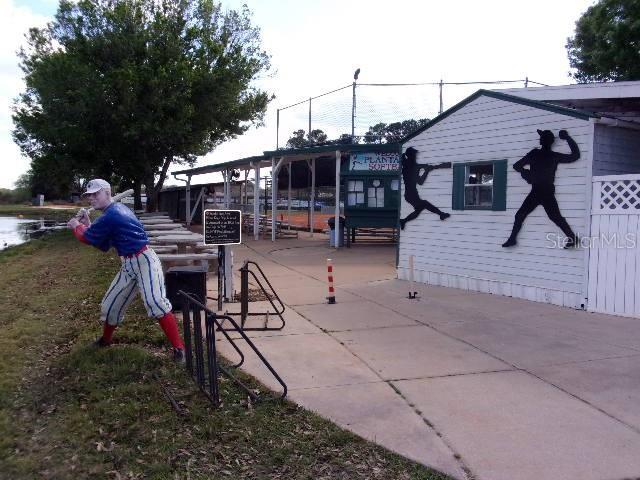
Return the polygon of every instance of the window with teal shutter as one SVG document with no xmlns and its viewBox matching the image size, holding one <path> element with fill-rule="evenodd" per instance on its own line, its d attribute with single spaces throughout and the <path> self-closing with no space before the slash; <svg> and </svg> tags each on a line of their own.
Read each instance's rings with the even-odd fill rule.
<svg viewBox="0 0 640 480">
<path fill-rule="evenodd" d="M 465 166 L 464 164 L 453 164 L 453 179 L 452 210 L 464 210 L 464 188 Z"/>
<path fill-rule="evenodd" d="M 493 180 L 493 199 L 492 210 L 497 211 L 505 211 L 506 209 L 507 174 L 508 163 L 506 159 L 504 160 L 498 160 L 493 162 L 494 175 Z"/>
<path fill-rule="evenodd" d="M 452 209 L 457 210 L 487 210 L 502 211 L 506 210 L 506 192 L 507 160 L 496 160 L 483 162 L 459 163 L 453 165 L 453 178 Z"/>
</svg>

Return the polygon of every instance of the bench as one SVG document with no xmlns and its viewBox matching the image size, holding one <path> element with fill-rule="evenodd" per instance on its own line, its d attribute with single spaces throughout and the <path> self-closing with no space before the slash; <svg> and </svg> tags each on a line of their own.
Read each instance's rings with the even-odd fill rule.
<svg viewBox="0 0 640 480">
<path fill-rule="evenodd" d="M 182 224 L 176 223 L 167 223 L 163 224 L 157 224 L 143 225 L 143 228 L 145 228 L 145 230 L 183 230 L 184 228 Z"/>
<path fill-rule="evenodd" d="M 289 224 L 280 220 L 276 220 L 276 237 L 281 238 L 285 237 L 298 238 L 299 234 L 298 230 L 291 230 Z M 263 235 L 270 234 L 272 230 L 272 224 L 271 217 L 260 214 L 258 224 L 258 232 Z M 243 217 L 243 228 L 247 234 L 254 234 L 254 215 L 248 214 Z"/>
<path fill-rule="evenodd" d="M 215 262 L 215 266 L 217 266 L 218 254 L 208 253 L 188 253 L 184 254 L 170 253 L 162 253 L 157 255 L 163 265 L 163 269 L 165 270 L 170 267 L 180 264 L 190 264 L 190 262 L 198 262 L 209 269 L 210 262 Z"/>
<path fill-rule="evenodd" d="M 200 243 L 191 248 L 200 253 L 209 253 L 218 255 L 217 254 L 217 248 L 219 248 L 215 245 L 206 245 L 202 243 Z"/>
<path fill-rule="evenodd" d="M 193 233 L 188 230 L 184 229 L 175 229 L 171 230 L 146 230 L 145 232 L 148 237 L 155 237 L 169 235 L 190 235 Z"/>
<path fill-rule="evenodd" d="M 177 252 L 177 245 L 166 245 L 154 244 L 150 244 L 150 248 L 152 248 L 156 254 L 160 254 L 173 253 Z"/>
<path fill-rule="evenodd" d="M 166 212 L 148 212 L 137 210 L 135 212 L 138 217 L 147 217 L 160 216 L 164 216 L 168 217 L 170 213 Z"/>
</svg>

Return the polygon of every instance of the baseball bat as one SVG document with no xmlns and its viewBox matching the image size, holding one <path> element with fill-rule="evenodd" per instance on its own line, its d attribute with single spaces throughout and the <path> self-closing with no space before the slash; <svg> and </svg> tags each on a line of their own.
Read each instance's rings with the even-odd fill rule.
<svg viewBox="0 0 640 480">
<path fill-rule="evenodd" d="M 134 191 L 133 189 L 129 189 L 116 195 L 112 197 L 112 201 L 114 202 L 118 202 L 119 201 L 123 198 L 131 195 L 135 192 Z M 86 213 L 89 214 L 95 209 L 93 207 L 89 207 L 91 208 L 86 209 Z M 77 217 L 81 217 L 84 209 L 81 209 L 77 216 Z"/>
</svg>

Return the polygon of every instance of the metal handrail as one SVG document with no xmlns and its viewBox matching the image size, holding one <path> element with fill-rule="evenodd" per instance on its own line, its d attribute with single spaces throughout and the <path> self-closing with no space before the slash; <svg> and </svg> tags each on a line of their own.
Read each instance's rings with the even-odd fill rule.
<svg viewBox="0 0 640 480">
<path fill-rule="evenodd" d="M 240 268 L 241 274 L 241 312 L 227 312 L 226 315 L 231 316 L 240 316 L 241 320 L 240 324 L 242 330 L 249 331 L 273 331 L 282 330 L 286 323 L 282 314 L 283 314 L 286 308 L 262 269 L 256 262 L 246 260 L 244 265 Z M 281 324 L 277 327 L 245 327 L 246 316 L 263 316 L 272 312 L 248 312 L 248 275 L 251 275 L 272 306 L 276 315 L 280 318 Z M 250 263 L 256 267 L 270 289 L 270 294 L 254 271 L 249 268 Z M 272 299 L 276 299 L 280 306 L 278 308 Z"/>
<path fill-rule="evenodd" d="M 217 372 L 220 371 L 233 381 L 249 395 L 254 401 L 265 400 L 243 383 L 225 368 L 217 364 L 217 354 L 215 344 L 215 330 L 222 331 L 224 335 L 241 357 L 241 361 L 230 368 L 236 368 L 244 362 L 244 355 L 225 330 L 220 320 L 229 321 L 240 335 L 283 388 L 283 393 L 275 399 L 284 399 L 288 390 L 287 385 L 256 346 L 240 327 L 233 318 L 227 315 L 220 315 L 210 310 L 197 299 L 188 293 L 181 290 L 177 292 L 186 299 L 183 309 L 186 357 L 186 368 L 193 377 L 192 351 L 190 329 L 190 310 L 194 310 L 194 329 L 196 361 L 196 368 L 195 377 L 202 391 L 217 405 L 219 404 L 219 394 Z M 206 388 L 206 382 L 204 376 L 201 329 L 200 311 L 205 311 L 205 318 L 208 361 L 209 385 L 209 392 Z"/>
</svg>

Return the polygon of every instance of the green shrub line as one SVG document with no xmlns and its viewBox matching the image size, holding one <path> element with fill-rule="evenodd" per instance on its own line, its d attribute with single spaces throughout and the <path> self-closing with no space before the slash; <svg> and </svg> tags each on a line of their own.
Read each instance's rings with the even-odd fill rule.
<svg viewBox="0 0 640 480">
<path fill-rule="evenodd" d="M 66 232 L 59 232 L 0 253 L 0 348 L 0 478 L 23 479 L 41 478 L 62 479 L 92 478 L 209 479 L 268 479 L 272 478 L 311 479 L 442 479 L 449 478 L 371 443 L 288 401 L 252 404 L 234 384 L 222 377 L 220 386 L 223 405 L 215 410 L 182 368 L 170 360 L 169 347 L 156 323 L 147 318 L 139 299 L 133 302 L 123 326 L 116 331 L 116 345 L 106 349 L 94 349 L 91 344 L 101 331 L 97 319 L 101 297 L 119 266 L 119 259 L 79 244 Z M 162 390 L 169 391 L 186 414 L 182 417 L 174 411 Z M 240 373 L 242 380 L 262 392 L 266 388 L 250 377 Z"/>
</svg>

